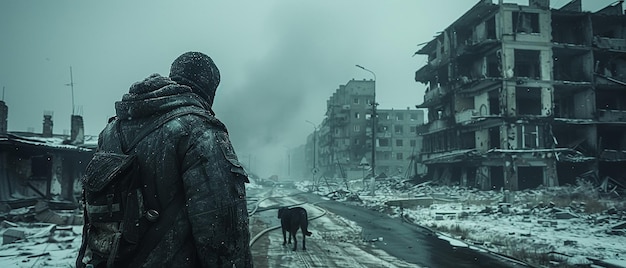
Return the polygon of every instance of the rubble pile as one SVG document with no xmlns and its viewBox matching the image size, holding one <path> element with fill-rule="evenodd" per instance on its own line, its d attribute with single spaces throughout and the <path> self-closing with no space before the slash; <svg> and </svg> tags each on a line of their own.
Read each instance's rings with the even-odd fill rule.
<svg viewBox="0 0 626 268">
<path fill-rule="evenodd" d="M 357 190 L 349 191 L 329 188 L 335 193 L 339 192 L 343 194 L 327 196 L 336 200 L 358 204 L 415 223 L 456 239 L 463 240 L 466 244 L 479 246 L 492 251 L 504 254 L 544 266 L 569 265 L 585 265 L 596 264 L 604 260 L 617 260 L 626 263 L 626 253 L 623 249 L 626 245 L 626 199 L 613 194 L 607 195 L 602 188 L 581 180 L 575 185 L 555 187 L 542 187 L 517 191 L 483 191 L 465 187 L 438 185 L 432 182 L 415 184 L 397 179 L 391 179 L 384 181 L 377 181 L 375 194 L 371 195 L 367 188 L 352 187 Z M 316 192 L 323 195 L 325 187 Z M 537 263 L 538 260 L 544 260 L 549 263 Z M 358 198 L 347 198 L 356 194 Z"/>
</svg>

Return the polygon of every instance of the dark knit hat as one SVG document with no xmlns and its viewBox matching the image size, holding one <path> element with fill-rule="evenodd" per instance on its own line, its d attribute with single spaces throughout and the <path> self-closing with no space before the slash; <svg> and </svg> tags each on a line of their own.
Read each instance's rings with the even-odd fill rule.
<svg viewBox="0 0 626 268">
<path fill-rule="evenodd" d="M 209 104 L 212 105 L 217 87 L 220 81 L 220 75 L 219 70 L 213 61 L 210 57 L 200 52 L 186 52 L 174 60 L 171 66 L 169 78 L 180 84 L 186 85 L 192 88 L 192 91 L 208 101 Z"/>
</svg>

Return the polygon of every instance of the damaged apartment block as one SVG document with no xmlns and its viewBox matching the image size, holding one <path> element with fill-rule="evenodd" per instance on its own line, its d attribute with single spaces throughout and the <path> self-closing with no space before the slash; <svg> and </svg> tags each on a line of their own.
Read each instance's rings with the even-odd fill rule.
<svg viewBox="0 0 626 268">
<path fill-rule="evenodd" d="M 428 64 L 416 71 L 415 80 L 427 85 L 423 103 L 416 107 L 428 109 L 428 123 L 417 128 L 423 138 L 422 163 L 427 166 L 429 179 L 446 183 L 475 187 L 486 190 L 495 189 L 519 190 L 541 186 L 553 186 L 576 183 L 577 178 L 586 178 L 596 183 L 625 189 L 626 181 L 626 18 L 621 0 L 596 12 L 583 12 L 581 0 L 575 0 L 557 9 L 551 9 L 549 0 L 530 0 L 527 5 L 482 0 L 417 52 L 428 57 Z"/>
</svg>

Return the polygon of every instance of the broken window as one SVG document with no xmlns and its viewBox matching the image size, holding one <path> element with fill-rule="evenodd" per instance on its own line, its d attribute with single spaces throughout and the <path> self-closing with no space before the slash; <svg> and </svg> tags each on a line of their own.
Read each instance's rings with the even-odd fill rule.
<svg viewBox="0 0 626 268">
<path fill-rule="evenodd" d="M 539 13 L 519 12 L 513 12 L 512 20 L 514 33 L 524 33 L 529 34 L 536 33 L 540 33 L 539 20 Z"/>
<path fill-rule="evenodd" d="M 360 125 L 354 125 L 354 132 L 360 132 Z"/>
<path fill-rule="evenodd" d="M 360 113 L 356 112 L 355 111 L 354 117 L 355 119 L 359 119 L 360 117 Z"/>
<path fill-rule="evenodd" d="M 516 87 L 516 99 L 517 115 L 541 115 L 541 88 L 529 87 Z"/>
<path fill-rule="evenodd" d="M 514 75 L 518 77 L 526 77 L 536 79 L 540 79 L 541 72 L 540 65 L 540 51 L 536 50 L 528 50 L 516 49 L 514 53 L 515 63 L 514 71 Z"/>
<path fill-rule="evenodd" d="M 401 121 L 404 120 L 404 115 L 401 113 L 397 113 L 396 115 L 396 119 L 397 121 Z"/>
<path fill-rule="evenodd" d="M 521 148 L 539 148 L 543 145 L 541 141 L 541 135 L 539 126 L 535 125 L 520 125 L 519 128 L 521 139 L 519 139 L 520 144 L 519 144 Z"/>
</svg>

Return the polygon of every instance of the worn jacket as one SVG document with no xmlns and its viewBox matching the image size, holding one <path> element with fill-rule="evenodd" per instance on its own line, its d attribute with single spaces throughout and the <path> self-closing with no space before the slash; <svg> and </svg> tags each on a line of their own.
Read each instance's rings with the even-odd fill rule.
<svg viewBox="0 0 626 268">
<path fill-rule="evenodd" d="M 142 267 L 253 267 L 249 245 L 249 227 L 244 183 L 248 181 L 247 175 L 239 162 L 230 142 L 227 130 L 223 124 L 213 117 L 206 118 L 195 114 L 186 114 L 169 121 L 142 139 L 131 152 L 136 153 L 143 185 L 153 185 L 158 209 L 166 208 L 175 198 L 184 198 L 184 206 L 173 215 L 176 219 L 173 227 L 169 229 L 144 262 Z M 192 92 L 189 87 L 177 84 L 168 78 L 155 74 L 132 85 L 129 91 L 115 106 L 122 144 L 129 144 L 144 125 L 148 125 L 160 116 L 177 109 L 196 109 L 204 111 L 212 111 L 208 103 Z M 112 139 L 118 138 L 112 122 L 99 135 L 98 151 L 115 149 L 110 147 L 116 144 Z"/>
</svg>

